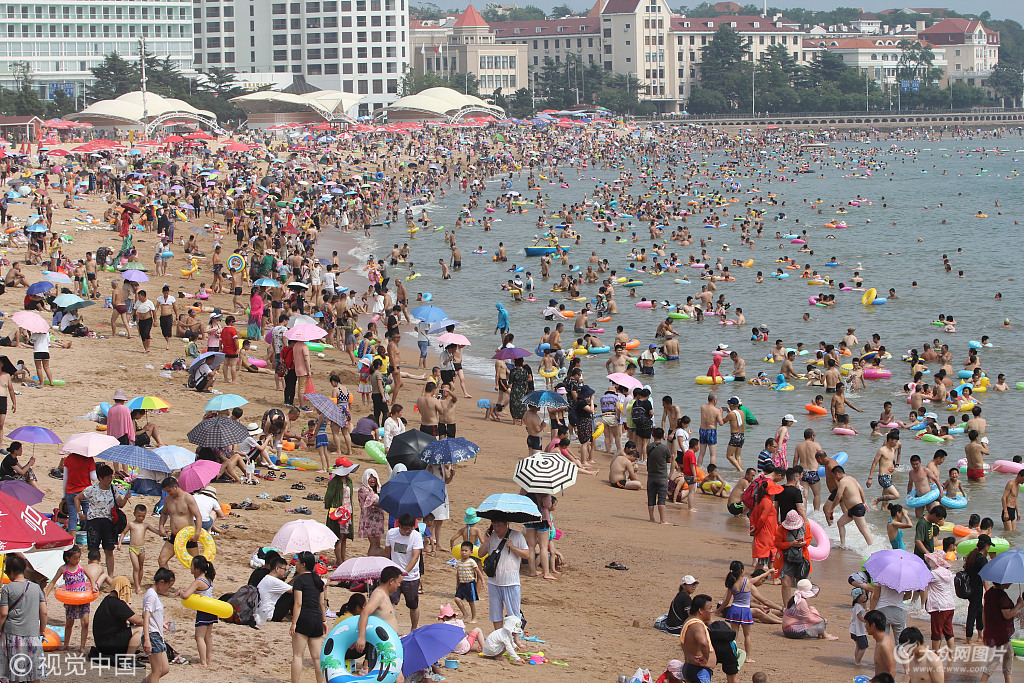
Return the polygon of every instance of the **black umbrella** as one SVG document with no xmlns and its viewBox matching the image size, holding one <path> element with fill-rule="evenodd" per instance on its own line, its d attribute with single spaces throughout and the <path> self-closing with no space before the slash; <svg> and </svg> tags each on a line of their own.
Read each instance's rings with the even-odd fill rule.
<svg viewBox="0 0 1024 683">
<path fill-rule="evenodd" d="M 224 417 L 214 417 L 205 419 L 195 426 L 187 435 L 188 440 L 197 446 L 213 448 L 231 446 L 240 443 L 249 436 L 248 430 L 240 423 L 232 419 Z"/>
<path fill-rule="evenodd" d="M 418 430 L 411 430 L 395 436 L 388 451 L 387 458 L 388 463 L 393 467 L 400 463 L 405 465 L 410 470 L 421 470 L 426 468 L 426 464 L 419 456 L 427 446 L 435 441 L 433 437 Z"/>
</svg>

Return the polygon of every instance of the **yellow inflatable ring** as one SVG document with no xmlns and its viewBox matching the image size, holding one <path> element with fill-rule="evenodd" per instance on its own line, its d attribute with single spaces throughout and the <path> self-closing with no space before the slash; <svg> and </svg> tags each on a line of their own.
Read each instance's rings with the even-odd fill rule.
<svg viewBox="0 0 1024 683">
<path fill-rule="evenodd" d="M 543 377 L 548 378 L 555 378 L 559 373 L 559 369 L 555 368 L 550 371 L 539 370 L 539 374 Z"/>
<path fill-rule="evenodd" d="M 226 602 L 209 597 L 196 594 L 192 594 L 188 598 L 182 599 L 182 605 L 187 608 L 200 612 L 210 613 L 222 619 L 228 619 L 232 617 L 234 613 L 234 607 Z"/>
<path fill-rule="evenodd" d="M 705 481 L 700 484 L 700 489 L 706 493 L 712 493 L 712 485 L 717 483 L 722 485 L 725 492 L 730 492 L 732 488 L 732 484 L 725 482 L 717 482 Z"/>
<path fill-rule="evenodd" d="M 862 305 L 870 305 L 875 299 L 878 291 L 874 288 L 869 288 L 862 296 Z"/>
<path fill-rule="evenodd" d="M 195 533 L 195 527 L 191 526 L 183 527 L 176 535 L 173 544 L 176 557 L 182 565 L 188 569 L 191 569 L 192 561 L 193 556 L 187 550 L 186 545 Z M 198 542 L 201 554 L 208 560 L 212 561 L 216 554 L 216 547 L 213 539 L 207 530 L 201 530 L 199 535 Z"/>
<path fill-rule="evenodd" d="M 595 440 L 603 435 L 605 429 L 605 425 L 602 420 L 592 432 L 592 441 Z"/>
<path fill-rule="evenodd" d="M 451 552 L 454 558 L 459 561 L 462 561 L 461 550 L 461 544 L 452 547 Z M 478 562 L 482 562 L 483 558 L 486 557 L 486 553 L 482 558 L 479 554 L 480 546 L 474 545 L 471 557 Z"/>
</svg>

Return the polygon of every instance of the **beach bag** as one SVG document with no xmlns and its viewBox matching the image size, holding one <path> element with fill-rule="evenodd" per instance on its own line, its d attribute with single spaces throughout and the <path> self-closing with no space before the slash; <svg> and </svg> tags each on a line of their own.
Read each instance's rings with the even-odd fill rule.
<svg viewBox="0 0 1024 683">
<path fill-rule="evenodd" d="M 499 560 L 502 552 L 506 544 L 509 533 L 506 534 L 501 541 L 495 550 L 487 555 L 483 562 L 483 572 L 489 577 L 495 577 Z"/>
<path fill-rule="evenodd" d="M 242 586 L 233 594 L 222 596 L 222 600 L 229 603 L 234 609 L 233 615 L 229 618 L 221 620 L 229 623 L 252 626 L 256 626 L 255 613 L 259 604 L 259 593 L 256 587 L 247 584 Z"/>
<path fill-rule="evenodd" d="M 628 683 L 652 683 L 653 680 L 649 669 L 639 668 L 637 670 L 630 679 Z"/>
<path fill-rule="evenodd" d="M 953 584 L 956 596 L 959 598 L 967 600 L 971 599 L 973 592 L 973 588 L 971 584 L 970 576 L 965 568 L 954 574 Z"/>
</svg>

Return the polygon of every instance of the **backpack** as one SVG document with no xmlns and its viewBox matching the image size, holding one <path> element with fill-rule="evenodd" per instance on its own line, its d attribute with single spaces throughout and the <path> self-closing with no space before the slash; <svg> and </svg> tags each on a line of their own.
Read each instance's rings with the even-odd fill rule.
<svg viewBox="0 0 1024 683">
<path fill-rule="evenodd" d="M 255 612 L 258 608 L 260 596 L 257 588 L 247 584 L 240 587 L 235 593 L 223 596 L 220 599 L 229 603 L 234 609 L 233 615 L 229 618 L 221 620 L 230 623 L 256 627 Z"/>
<path fill-rule="evenodd" d="M 955 573 L 953 581 L 954 590 L 957 597 L 962 599 L 969 600 L 973 593 L 970 576 L 965 568 Z"/>
<path fill-rule="evenodd" d="M 631 409 L 631 414 L 633 422 L 636 428 L 644 429 L 650 427 L 653 423 L 648 413 L 646 401 L 635 401 Z"/>
<path fill-rule="evenodd" d="M 741 497 L 743 503 L 748 509 L 753 509 L 755 502 L 755 497 L 757 490 L 762 483 L 770 479 L 759 476 L 745 489 Z"/>
</svg>

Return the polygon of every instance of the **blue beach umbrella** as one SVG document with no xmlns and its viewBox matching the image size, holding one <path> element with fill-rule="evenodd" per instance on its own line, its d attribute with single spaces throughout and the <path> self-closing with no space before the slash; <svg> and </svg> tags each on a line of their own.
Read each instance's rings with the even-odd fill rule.
<svg viewBox="0 0 1024 683">
<path fill-rule="evenodd" d="M 158 455 L 167 465 L 171 471 L 182 469 L 196 460 L 196 455 L 191 450 L 175 445 L 165 445 L 151 450 Z"/>
<path fill-rule="evenodd" d="M 419 671 L 428 669 L 436 662 L 451 652 L 465 636 L 465 630 L 452 624 L 436 623 L 420 627 L 401 638 L 404 654 L 402 669 L 403 675 L 407 677 Z"/>
<path fill-rule="evenodd" d="M 535 503 L 529 498 L 520 494 L 498 493 L 487 497 L 477 508 L 477 515 L 484 518 L 494 520 L 503 520 L 508 522 L 523 523 L 541 520 L 541 514 Z"/>
<path fill-rule="evenodd" d="M 153 450 L 147 449 L 132 445 L 119 445 L 107 449 L 96 455 L 97 459 L 120 463 L 129 466 L 133 466 L 160 472 L 170 472 L 171 470 L 162 457 Z"/>
<path fill-rule="evenodd" d="M 542 408 L 568 408 L 568 402 L 563 396 L 553 391 L 543 390 L 538 390 L 529 393 L 523 399 L 523 403 L 529 406 L 536 406 Z"/>
<path fill-rule="evenodd" d="M 253 286 L 262 287 L 280 287 L 281 283 L 276 280 L 269 278 L 260 278 L 253 282 Z"/>
<path fill-rule="evenodd" d="M 33 233 L 43 233 L 47 232 L 47 227 L 43 224 L 35 224 L 26 227 L 26 232 Z"/>
<path fill-rule="evenodd" d="M 448 315 L 439 307 L 427 305 L 428 306 L 422 306 L 412 311 L 412 315 L 419 320 L 426 322 L 435 322 L 448 319 Z"/>
<path fill-rule="evenodd" d="M 398 517 L 404 514 L 410 514 L 415 517 L 422 518 L 443 503 L 445 499 L 445 486 L 443 481 L 431 473 L 424 470 L 406 471 L 393 474 L 389 480 L 380 489 L 379 506 L 393 516 Z"/>
<path fill-rule="evenodd" d="M 235 394 L 223 394 L 211 398 L 204 407 L 204 411 L 209 412 L 217 412 L 243 406 L 249 403 L 245 398 Z"/>
<path fill-rule="evenodd" d="M 996 583 L 1024 583 L 1024 551 L 1017 549 L 1003 552 L 987 563 L 979 572 L 979 576 L 984 580 Z"/>
<path fill-rule="evenodd" d="M 447 439 L 441 439 L 430 444 L 420 453 L 420 458 L 428 464 L 454 464 L 475 458 L 480 449 L 478 445 L 462 437 Z"/>
<path fill-rule="evenodd" d="M 31 295 L 39 295 L 53 288 L 53 284 L 49 282 L 42 281 L 31 284 L 27 289 L 27 293 Z"/>
</svg>

